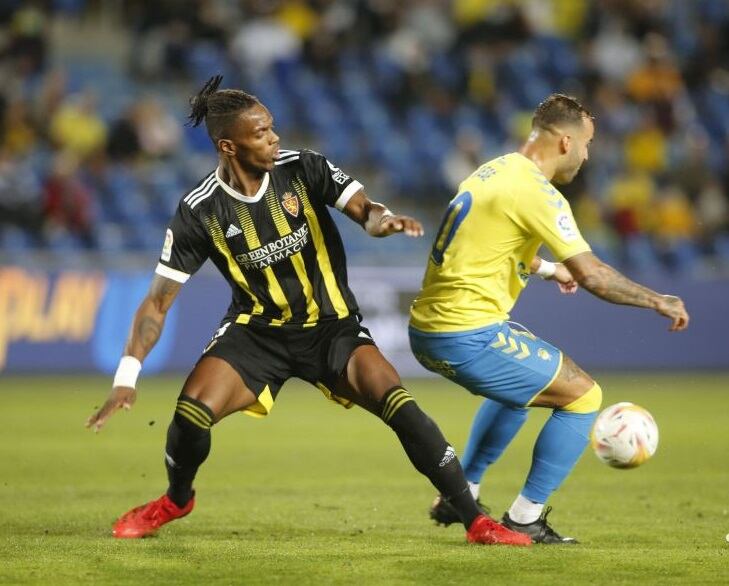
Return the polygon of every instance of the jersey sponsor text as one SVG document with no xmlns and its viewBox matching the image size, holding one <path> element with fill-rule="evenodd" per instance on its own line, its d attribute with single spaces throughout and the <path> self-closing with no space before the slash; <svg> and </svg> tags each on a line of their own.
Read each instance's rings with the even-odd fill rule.
<svg viewBox="0 0 729 586">
<path fill-rule="evenodd" d="M 245 253 L 236 255 L 236 261 L 248 270 L 253 269 L 263 269 L 289 257 L 301 251 L 307 243 L 309 239 L 308 225 L 303 224 L 300 228 L 293 232 L 263 246 Z"/>
</svg>

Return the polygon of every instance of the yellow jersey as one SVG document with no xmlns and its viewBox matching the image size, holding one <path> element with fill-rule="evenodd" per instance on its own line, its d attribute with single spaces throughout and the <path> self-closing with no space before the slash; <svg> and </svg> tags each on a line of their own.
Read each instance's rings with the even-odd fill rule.
<svg viewBox="0 0 729 586">
<path fill-rule="evenodd" d="M 546 244 L 555 259 L 560 261 L 591 249 L 577 228 L 569 203 L 541 172 L 535 163 L 519 153 L 511 153 L 485 163 L 460 184 L 458 193 L 451 201 L 434 242 L 420 293 L 412 304 L 410 325 L 421 331 L 437 333 L 465 331 L 480 328 L 508 319 L 510 312 L 528 281 L 530 264 L 542 244 Z"/>
</svg>

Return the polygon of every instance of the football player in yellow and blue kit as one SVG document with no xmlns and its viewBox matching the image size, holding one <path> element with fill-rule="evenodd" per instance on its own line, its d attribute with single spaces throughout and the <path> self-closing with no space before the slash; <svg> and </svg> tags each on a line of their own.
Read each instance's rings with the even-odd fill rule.
<svg viewBox="0 0 729 586">
<path fill-rule="evenodd" d="M 671 320 L 670 331 L 679 331 L 688 326 L 688 315 L 679 297 L 662 295 L 631 281 L 598 259 L 580 234 L 567 201 L 551 183 L 570 183 L 586 160 L 594 132 L 593 118 L 581 104 L 569 96 L 554 94 L 542 102 L 534 113 L 531 134 L 519 152 L 510 153 L 483 165 L 462 182 L 447 210 L 435 239 L 421 290 L 411 307 L 410 334 L 411 349 L 422 365 L 487 398 L 476 415 L 462 463 L 475 497 L 483 473 L 499 456 L 524 423 L 529 406 L 551 407 L 553 411 L 535 443 L 532 465 L 522 490 L 501 521 L 507 527 L 525 533 L 538 543 L 576 543 L 574 538 L 560 536 L 546 521 L 545 502 L 569 474 L 584 449 L 602 398 L 601 386 L 557 348 L 509 320 L 509 314 L 532 273 L 556 281 L 564 293 L 574 292 L 579 285 L 608 302 L 651 308 Z M 456 520 L 446 498 L 438 497 L 431 510 L 431 517 L 445 525 Z M 542 260 L 536 253 L 544 243 L 558 263 Z"/>
</svg>

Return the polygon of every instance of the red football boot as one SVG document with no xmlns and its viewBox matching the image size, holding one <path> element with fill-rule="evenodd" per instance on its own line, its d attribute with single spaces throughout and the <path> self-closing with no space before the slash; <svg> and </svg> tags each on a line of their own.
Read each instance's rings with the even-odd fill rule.
<svg viewBox="0 0 729 586">
<path fill-rule="evenodd" d="M 466 534 L 467 539 L 469 543 L 476 543 L 490 545 L 498 544 L 524 546 L 531 545 L 532 541 L 529 536 L 509 529 L 505 527 L 493 519 L 484 515 L 479 515 L 472 523 Z"/>
<path fill-rule="evenodd" d="M 155 534 L 162 525 L 174 520 L 185 516 L 191 512 L 194 506 L 194 495 L 183 508 L 179 508 L 166 494 L 161 497 L 129 511 L 120 517 L 113 525 L 113 536 L 117 538 L 142 538 Z"/>
</svg>

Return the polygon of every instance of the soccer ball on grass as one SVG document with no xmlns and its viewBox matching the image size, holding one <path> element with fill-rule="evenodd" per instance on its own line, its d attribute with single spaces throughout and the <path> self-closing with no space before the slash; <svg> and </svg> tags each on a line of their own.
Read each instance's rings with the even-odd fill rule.
<svg viewBox="0 0 729 586">
<path fill-rule="evenodd" d="M 593 427 L 591 438 L 591 445 L 598 458 L 605 463 L 616 468 L 633 468 L 639 466 L 653 456 L 657 449 L 659 437 L 658 429 L 654 419 L 648 411 L 641 407 L 629 402 L 620 402 L 604 409 L 598 416 Z"/>
</svg>

